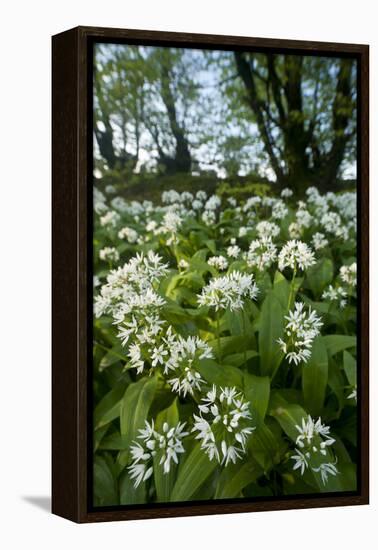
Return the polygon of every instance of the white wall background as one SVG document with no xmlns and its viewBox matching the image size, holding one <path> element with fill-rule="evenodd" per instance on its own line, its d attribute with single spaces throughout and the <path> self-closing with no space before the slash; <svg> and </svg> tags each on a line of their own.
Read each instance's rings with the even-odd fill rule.
<svg viewBox="0 0 378 550">
<path fill-rule="evenodd" d="M 0 224 L 1 285 L 0 290 L 1 353 L 0 388 L 0 540 L 4 549 L 41 548 L 139 548 L 169 549 L 262 547 L 266 549 L 355 549 L 362 542 L 366 550 L 375 547 L 377 512 L 377 399 L 375 394 L 377 357 L 376 335 L 378 324 L 377 298 L 378 224 L 375 214 L 378 206 L 376 141 L 378 121 L 377 111 L 378 77 L 377 57 L 378 39 L 374 0 L 320 0 L 309 2 L 302 0 L 194 0 L 183 2 L 176 0 L 66 0 L 62 2 L 13 0 L 2 3 L 0 63 Z M 77 24 L 312 40 L 369 43 L 371 47 L 371 208 L 372 215 L 371 246 L 371 366 L 372 405 L 371 506 L 363 507 L 261 513 L 78 526 L 47 513 L 50 487 L 50 36 Z"/>
</svg>

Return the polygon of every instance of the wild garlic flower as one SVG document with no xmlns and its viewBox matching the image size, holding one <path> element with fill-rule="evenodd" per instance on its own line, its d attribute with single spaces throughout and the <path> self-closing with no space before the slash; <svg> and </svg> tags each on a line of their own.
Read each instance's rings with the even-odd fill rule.
<svg viewBox="0 0 378 550">
<path fill-rule="evenodd" d="M 290 240 L 282 248 L 278 256 L 278 266 L 280 271 L 282 271 L 287 267 L 295 270 L 299 269 L 304 270 L 316 263 L 313 252 L 307 244 L 299 240 Z"/>
<path fill-rule="evenodd" d="M 240 255 L 241 251 L 240 247 L 234 244 L 234 245 L 229 246 L 227 249 L 227 254 L 230 258 L 234 258 L 236 259 Z"/>
<path fill-rule="evenodd" d="M 296 440 L 296 453 L 290 456 L 296 462 L 293 466 L 293 470 L 300 470 L 302 476 L 308 468 L 315 472 L 320 472 L 321 478 L 324 485 L 327 483 L 329 475 L 337 475 L 338 471 L 335 465 L 336 461 L 332 462 L 325 461 L 325 457 L 329 459 L 330 455 L 330 447 L 336 442 L 330 435 L 330 428 L 322 423 L 320 418 L 315 422 L 309 414 L 306 420 L 304 417 L 300 426 L 296 424 L 296 428 L 299 434 Z"/>
<path fill-rule="evenodd" d="M 189 262 L 184 259 L 181 259 L 178 263 L 178 267 L 181 269 L 187 269 L 189 266 Z"/>
<path fill-rule="evenodd" d="M 95 298 L 95 314 L 98 318 L 105 314 L 111 314 L 115 319 L 116 323 L 122 322 L 126 314 L 130 314 L 132 310 L 142 306 L 148 309 L 159 309 L 165 303 L 164 299 L 157 295 L 153 287 L 168 271 L 167 265 L 162 263 L 162 258 L 150 250 L 147 255 L 138 254 L 122 266 L 108 274 L 106 284 L 102 285 L 100 291 L 100 295 Z"/>
<path fill-rule="evenodd" d="M 210 210 L 205 210 L 203 213 L 201 218 L 205 225 L 210 226 L 216 223 L 216 215 L 214 211 Z"/>
<path fill-rule="evenodd" d="M 296 212 L 296 216 L 297 222 L 300 228 L 309 228 L 313 223 L 313 217 L 308 210 L 304 207 L 303 208 L 299 208 Z"/>
<path fill-rule="evenodd" d="M 255 428 L 252 423 L 252 418 L 249 409 L 249 404 L 239 392 L 233 387 L 218 388 L 214 385 L 204 398 L 203 397 L 199 406 L 200 415 L 194 414 L 194 426 L 191 432 L 198 432 L 195 438 L 201 441 L 201 447 L 212 461 L 214 459 L 227 466 L 230 462 L 234 463 L 246 453 L 246 443 Z"/>
<path fill-rule="evenodd" d="M 322 296 L 322 300 L 328 300 L 332 302 L 337 302 L 339 307 L 342 309 L 346 306 L 347 302 L 347 292 L 342 286 L 336 287 L 331 286 L 333 285 L 329 285 L 327 289 L 323 291 Z"/>
<path fill-rule="evenodd" d="M 229 309 L 233 311 L 243 308 L 245 299 L 248 298 L 252 300 L 256 300 L 258 293 L 258 288 L 253 279 L 253 275 L 249 275 L 238 271 L 234 271 L 229 274 L 224 276 L 211 279 L 208 285 L 203 288 L 201 293 L 198 297 L 198 302 L 200 306 L 207 306 L 214 307 L 216 311 L 223 309 Z"/>
<path fill-rule="evenodd" d="M 243 226 L 239 228 L 238 236 L 241 238 L 247 235 L 248 233 L 251 229 L 250 227 Z"/>
<path fill-rule="evenodd" d="M 345 241 L 349 239 L 349 233 L 348 229 L 344 223 L 339 215 L 335 212 L 327 212 L 322 216 L 320 220 L 320 224 L 325 232 L 335 237 L 340 238 Z"/>
<path fill-rule="evenodd" d="M 314 338 L 319 335 L 322 324 L 321 318 L 317 316 L 316 312 L 309 308 L 305 309 L 305 305 L 301 302 L 297 302 L 294 307 L 285 318 L 287 321 L 285 328 L 285 341 L 281 337 L 277 341 L 282 351 L 285 355 L 290 364 L 293 362 L 297 365 L 302 362 L 306 363 L 311 355 L 311 351 Z"/>
<path fill-rule="evenodd" d="M 133 229 L 128 227 L 123 227 L 118 233 L 118 238 L 121 239 L 125 239 L 130 243 L 132 244 L 137 242 L 139 236 L 137 232 Z"/>
<path fill-rule="evenodd" d="M 246 212 L 253 208 L 261 204 L 262 200 L 261 197 L 257 196 L 253 196 L 253 197 L 248 198 L 243 207 L 243 211 Z"/>
<path fill-rule="evenodd" d="M 116 248 L 112 247 L 103 247 L 99 252 L 99 258 L 104 261 L 111 262 L 116 262 L 120 259 L 119 253 Z"/>
<path fill-rule="evenodd" d="M 107 213 L 100 217 L 100 225 L 104 227 L 104 226 L 108 226 L 115 227 L 119 221 L 120 217 L 118 213 L 114 211 L 109 210 Z"/>
<path fill-rule="evenodd" d="M 216 195 L 212 195 L 207 201 L 205 204 L 205 210 L 211 211 L 215 210 L 221 206 L 221 199 Z"/>
<path fill-rule="evenodd" d="M 284 188 L 281 192 L 281 197 L 284 198 L 291 198 L 289 197 L 293 196 L 293 191 L 289 188 Z"/>
<path fill-rule="evenodd" d="M 277 255 L 277 247 L 273 243 L 271 237 L 262 237 L 262 238 L 253 240 L 249 247 L 249 251 L 245 254 L 245 258 L 248 266 L 252 268 L 257 267 L 261 271 L 271 266 L 276 259 Z"/>
<path fill-rule="evenodd" d="M 272 222 L 266 221 L 262 221 L 257 224 L 256 229 L 259 237 L 262 238 L 266 238 L 270 237 L 273 238 L 278 236 L 280 232 L 280 227 L 276 224 Z"/>
<path fill-rule="evenodd" d="M 168 376 L 167 381 L 171 386 L 173 391 L 185 397 L 188 394 L 193 395 L 195 390 L 201 390 L 201 385 L 205 383 L 197 369 L 197 365 L 203 360 L 213 358 L 212 348 L 204 341 L 198 337 L 190 336 L 185 339 L 180 335 L 176 337 L 172 337 L 169 341 L 169 356 L 165 362 L 164 367 L 164 374 Z"/>
<path fill-rule="evenodd" d="M 104 194 L 95 187 L 94 188 L 93 195 L 94 205 L 94 209 L 97 214 L 102 214 L 106 212 L 108 208 L 106 204 L 106 199 Z"/>
<path fill-rule="evenodd" d="M 356 286 L 357 282 L 357 266 L 356 262 L 355 262 L 350 265 L 347 266 L 345 265 L 340 268 L 340 276 L 342 281 L 348 285 L 352 286 Z"/>
<path fill-rule="evenodd" d="M 131 479 L 134 479 L 134 488 L 138 487 L 140 483 L 149 479 L 153 473 L 153 459 L 156 455 L 160 459 L 158 465 L 162 467 L 164 474 L 169 474 L 171 467 L 171 461 L 178 465 L 178 455 L 183 454 L 185 450 L 182 444 L 182 439 L 189 434 L 184 431 L 185 423 L 179 423 L 175 426 L 171 427 L 166 421 L 159 432 L 155 429 L 154 422 L 145 421 L 145 428 L 139 430 L 139 434 L 138 439 L 142 439 L 142 443 L 134 441 L 130 449 L 131 455 L 133 462 L 128 468 Z"/>
<path fill-rule="evenodd" d="M 293 222 L 289 225 L 288 230 L 288 232 L 291 239 L 300 239 L 300 238 L 302 235 L 302 227 L 297 222 Z"/>
<path fill-rule="evenodd" d="M 224 256 L 220 255 L 218 256 L 213 256 L 208 259 L 207 262 L 210 266 L 214 267 L 219 271 L 223 271 L 227 270 L 228 266 L 228 262 L 227 260 Z"/>
<path fill-rule="evenodd" d="M 317 232 L 313 234 L 312 239 L 312 244 L 315 250 L 319 250 L 326 247 L 328 244 L 328 240 L 326 239 L 324 234 L 319 232 Z"/>
<path fill-rule="evenodd" d="M 274 204 L 272 208 L 272 218 L 276 220 L 280 220 L 284 218 L 285 218 L 288 213 L 288 209 L 283 200 L 279 199 L 277 199 Z"/>
</svg>

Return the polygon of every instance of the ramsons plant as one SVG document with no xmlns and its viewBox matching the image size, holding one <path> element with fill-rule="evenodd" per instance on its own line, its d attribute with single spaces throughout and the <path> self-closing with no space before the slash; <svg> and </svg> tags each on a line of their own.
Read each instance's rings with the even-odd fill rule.
<svg viewBox="0 0 378 550">
<path fill-rule="evenodd" d="M 163 192 L 160 203 L 127 201 L 113 189 L 95 192 L 94 273 L 94 494 L 96 505 L 270 496 L 353 490 L 356 486 L 356 405 L 358 397 L 356 362 L 356 193 L 320 194 L 314 186 L 307 189 L 305 201 L 294 201 L 291 189 L 284 189 L 279 196 L 254 196 L 245 201 L 198 193 Z"/>
</svg>

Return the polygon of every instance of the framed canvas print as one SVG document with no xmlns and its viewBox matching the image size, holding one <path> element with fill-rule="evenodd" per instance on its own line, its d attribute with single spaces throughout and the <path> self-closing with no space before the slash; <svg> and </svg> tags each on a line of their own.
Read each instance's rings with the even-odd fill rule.
<svg viewBox="0 0 378 550">
<path fill-rule="evenodd" d="M 357 45 L 81 27 L 53 36 L 53 501 L 53 512 L 77 522 L 83 522 L 361 504 L 368 504 L 368 46 Z"/>
</svg>

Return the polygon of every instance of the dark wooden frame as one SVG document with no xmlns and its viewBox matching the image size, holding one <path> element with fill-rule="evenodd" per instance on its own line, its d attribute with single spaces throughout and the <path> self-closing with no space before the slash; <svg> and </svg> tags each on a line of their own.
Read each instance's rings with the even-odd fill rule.
<svg viewBox="0 0 378 550">
<path fill-rule="evenodd" d="M 53 191 L 52 195 L 53 279 L 52 292 L 53 314 L 52 345 L 52 512 L 76 522 L 89 522 L 179 516 L 323 507 L 367 504 L 369 500 L 369 358 L 368 354 L 369 314 L 368 278 L 369 274 L 369 195 L 369 46 L 362 45 L 208 35 L 82 27 L 78 27 L 52 37 L 52 100 L 53 118 L 52 139 L 53 143 L 52 164 Z M 88 206 L 88 191 L 91 163 L 91 126 L 92 114 L 89 93 L 91 62 L 88 53 L 91 44 L 97 41 L 106 41 L 173 46 L 241 49 L 257 51 L 276 50 L 281 52 L 317 55 L 354 56 L 358 61 L 359 105 L 358 112 L 358 157 L 359 253 L 360 335 L 359 348 L 360 356 L 359 389 L 360 412 L 359 419 L 360 463 L 359 490 L 352 494 L 327 494 L 318 496 L 268 499 L 251 502 L 220 502 L 177 505 L 154 505 L 137 508 L 91 510 L 88 504 L 88 443 L 91 433 L 88 424 L 88 370 L 91 366 L 88 342 L 88 315 L 92 307 L 87 281 L 90 236 L 88 232 L 91 210 Z"/>
</svg>

